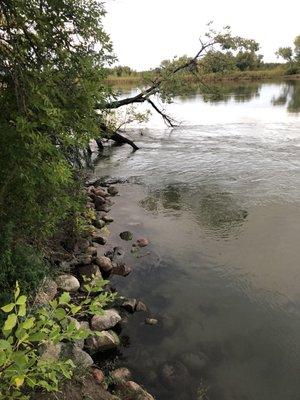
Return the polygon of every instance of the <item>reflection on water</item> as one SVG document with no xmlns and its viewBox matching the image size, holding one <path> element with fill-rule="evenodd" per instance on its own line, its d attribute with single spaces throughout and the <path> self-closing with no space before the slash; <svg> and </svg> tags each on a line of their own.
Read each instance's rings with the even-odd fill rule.
<svg viewBox="0 0 300 400">
<path fill-rule="evenodd" d="M 221 190 L 221 188 L 215 185 L 204 185 L 192 190 L 186 185 L 180 185 L 168 184 L 168 186 L 158 189 L 151 190 L 145 198 L 140 201 L 140 205 L 146 210 L 156 214 L 180 210 L 187 210 L 194 215 L 196 220 L 204 229 L 208 228 L 211 231 L 215 231 L 217 235 L 224 237 L 236 230 L 243 222 L 247 215 L 247 211 L 243 209 L 236 204 L 234 198 L 227 192 Z"/>
<path fill-rule="evenodd" d="M 291 81 L 285 85 L 282 89 L 280 94 L 272 99 L 272 103 L 274 106 L 279 105 L 286 105 L 287 107 L 287 111 L 293 113 L 299 113 L 300 111 L 300 87 L 299 83 L 294 81 L 295 82 Z"/>
<path fill-rule="evenodd" d="M 159 319 L 158 326 L 146 326 L 143 313 L 135 313 L 121 331 L 126 346 L 121 348 L 116 362 L 120 365 L 128 365 L 134 373 L 134 378 L 141 382 L 160 400 L 197 400 L 197 393 L 203 384 L 209 387 L 209 400 L 298 400 L 300 391 L 299 371 L 300 365 L 300 281 L 299 254 L 300 220 L 300 177 L 299 149 L 300 145 L 299 82 L 237 85 L 226 88 L 226 99 L 206 102 L 198 92 L 175 100 L 168 110 L 186 122 L 179 127 L 169 132 L 155 116 L 141 132 L 134 127 L 128 132 L 141 149 L 133 154 L 127 146 L 114 149 L 105 148 L 106 157 L 98 162 L 95 174 L 128 179 L 130 183 L 119 186 L 121 196 L 116 198 L 116 207 L 112 210 L 115 220 L 111 227 L 111 241 L 127 249 L 127 260 L 134 268 L 134 272 L 126 279 L 114 277 L 113 284 L 129 296 L 143 299 L 150 308 L 150 314 Z M 135 237 L 148 236 L 152 244 L 137 257 L 130 253 L 131 243 L 120 240 L 119 233 L 126 230 L 132 231 Z"/>
</svg>

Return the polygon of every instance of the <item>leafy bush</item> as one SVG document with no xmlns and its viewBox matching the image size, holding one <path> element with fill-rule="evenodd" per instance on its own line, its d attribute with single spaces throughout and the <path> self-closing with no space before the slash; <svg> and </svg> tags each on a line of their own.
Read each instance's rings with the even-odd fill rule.
<svg viewBox="0 0 300 400">
<path fill-rule="evenodd" d="M 43 345 L 51 344 L 55 345 L 63 341 L 73 341 L 87 338 L 91 333 L 90 329 L 77 328 L 74 320 L 70 317 L 101 314 L 105 306 L 114 299 L 114 295 L 103 291 L 107 282 L 100 278 L 85 282 L 86 295 L 83 301 L 77 304 L 71 302 L 70 294 L 66 292 L 62 293 L 59 298 L 51 301 L 48 306 L 43 306 L 32 310 L 28 309 L 27 297 L 20 294 L 20 289 L 17 282 L 12 302 L 2 307 L 1 310 L 6 314 L 6 318 L 1 327 L 3 332 L 0 336 L 0 398 L 8 400 L 22 399 L 27 400 L 33 390 L 43 389 L 50 392 L 58 390 L 61 377 L 70 379 L 76 366 L 71 360 L 56 360 L 44 358 L 39 355 L 39 351 Z"/>
</svg>

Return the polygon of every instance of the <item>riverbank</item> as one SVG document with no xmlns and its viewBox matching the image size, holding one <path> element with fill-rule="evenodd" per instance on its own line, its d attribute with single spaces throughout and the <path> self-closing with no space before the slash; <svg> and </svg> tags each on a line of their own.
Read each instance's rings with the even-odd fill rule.
<svg viewBox="0 0 300 400">
<path fill-rule="evenodd" d="M 240 82 L 270 80 L 276 80 L 280 79 L 287 80 L 300 80 L 300 74 L 290 75 L 285 75 L 284 69 L 280 68 L 269 70 L 245 71 L 235 71 L 228 73 L 216 73 L 206 74 L 201 76 L 201 81 L 206 83 L 231 82 Z M 145 81 L 142 73 L 137 75 L 119 76 L 108 76 L 107 81 L 110 84 L 121 87 L 126 86 L 139 85 L 143 85 Z M 192 84 L 197 83 L 198 79 L 193 75 L 183 75 L 181 79 L 185 83 L 190 83 Z"/>
<path fill-rule="evenodd" d="M 133 380 L 133 376 L 130 370 L 124 366 L 117 368 L 114 360 L 118 353 L 118 348 L 126 345 L 126 339 L 122 338 L 122 326 L 127 323 L 133 313 L 138 312 L 143 314 L 144 324 L 150 327 L 157 324 L 157 320 L 150 315 L 146 306 L 141 299 L 127 298 L 116 292 L 111 283 L 107 281 L 105 291 L 108 295 L 113 294 L 113 298 L 102 314 L 95 314 L 90 317 L 72 318 L 78 329 L 91 329 L 91 334 L 84 340 L 77 340 L 73 343 L 69 342 L 46 345 L 42 352 L 41 357 L 45 360 L 71 359 L 77 367 L 73 378 L 61 383 L 60 391 L 52 394 L 38 393 L 34 399 L 53 400 L 51 399 L 75 400 L 85 398 L 92 400 L 155 400 L 146 390 Z M 86 183 L 87 208 L 89 217 L 86 229 L 87 234 L 77 239 L 72 249 L 60 256 L 59 265 L 60 272 L 58 276 L 47 279 L 38 292 L 35 303 L 41 306 L 46 305 L 59 297 L 64 292 L 69 292 L 72 302 L 85 301 L 86 291 L 85 286 L 87 278 L 90 286 L 96 286 L 98 279 L 108 279 L 114 276 L 125 278 L 132 272 L 132 268 L 124 262 L 125 252 L 123 248 L 115 246 L 109 239 L 109 229 L 114 220 L 110 213 L 115 205 L 114 199 L 118 194 L 118 188 L 99 179 Z M 134 238 L 130 231 L 124 231 L 119 234 L 120 239 L 131 243 L 131 251 L 138 255 L 149 243 L 147 238 L 141 237 Z"/>
</svg>

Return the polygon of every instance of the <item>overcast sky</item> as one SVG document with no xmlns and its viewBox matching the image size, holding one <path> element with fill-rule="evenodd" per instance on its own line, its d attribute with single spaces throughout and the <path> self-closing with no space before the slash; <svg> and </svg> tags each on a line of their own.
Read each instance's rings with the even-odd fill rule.
<svg viewBox="0 0 300 400">
<path fill-rule="evenodd" d="M 230 25 L 234 34 L 254 39 L 260 43 L 261 47 L 260 53 L 264 55 L 264 61 L 277 61 L 274 53 L 278 47 L 291 45 L 294 37 L 300 34 L 300 0 L 251 0 L 245 1 L 237 0 L 106 0 L 106 9 L 108 13 L 106 17 L 105 26 L 113 41 L 115 52 L 119 59 L 119 63 L 139 70 L 155 67 L 164 59 L 171 58 L 175 55 L 193 55 L 197 49 L 199 44 L 198 39 L 201 33 L 205 32 L 206 23 L 213 20 L 216 27 Z"/>
</svg>

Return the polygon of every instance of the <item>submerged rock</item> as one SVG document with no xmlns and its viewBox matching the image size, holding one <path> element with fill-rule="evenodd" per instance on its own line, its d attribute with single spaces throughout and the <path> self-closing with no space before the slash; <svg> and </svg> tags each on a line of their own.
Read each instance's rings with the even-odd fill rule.
<svg viewBox="0 0 300 400">
<path fill-rule="evenodd" d="M 113 265 L 112 274 L 121 276 L 125 277 L 129 275 L 132 271 L 132 268 L 124 264 L 118 264 L 114 266 Z"/>
<path fill-rule="evenodd" d="M 86 339 L 86 345 L 87 349 L 93 353 L 101 352 L 115 348 L 120 345 L 120 340 L 118 336 L 114 331 L 110 330 L 106 331 L 103 331 L 99 332 L 97 336 L 92 336 Z"/>
<path fill-rule="evenodd" d="M 146 238 L 140 238 L 138 239 L 137 240 L 137 245 L 140 247 L 144 247 L 148 246 L 149 242 L 150 241 Z"/>
<path fill-rule="evenodd" d="M 120 233 L 120 238 L 123 240 L 127 241 L 131 241 L 133 238 L 133 234 L 129 231 L 125 231 Z"/>
<path fill-rule="evenodd" d="M 127 400 L 154 400 L 154 397 L 135 382 L 131 381 L 126 381 L 124 382 L 118 386 L 118 388 L 121 393 L 122 399 Z"/>
<path fill-rule="evenodd" d="M 137 312 L 145 312 L 147 311 L 147 307 L 146 304 L 141 301 L 138 301 L 136 305 L 136 308 L 135 308 Z"/>
<path fill-rule="evenodd" d="M 179 362 L 175 362 L 174 364 L 165 364 L 162 369 L 161 374 L 162 379 L 166 386 L 173 388 L 179 385 L 185 384 L 188 380 L 189 378 L 189 374 L 187 369 L 183 363 Z"/>
<path fill-rule="evenodd" d="M 128 312 L 132 313 L 136 310 L 137 300 L 134 298 L 127 298 L 129 299 L 125 299 L 122 303 L 122 307 L 126 309 Z"/>
<path fill-rule="evenodd" d="M 102 331 L 114 327 L 117 323 L 121 321 L 121 317 L 117 310 L 113 309 L 108 309 L 110 310 L 105 310 L 102 315 L 94 315 L 91 320 L 91 329 L 93 330 Z"/>
<path fill-rule="evenodd" d="M 130 370 L 124 367 L 121 367 L 111 372 L 110 375 L 113 380 L 118 382 L 121 381 L 127 381 L 131 379 L 132 375 Z"/>
<path fill-rule="evenodd" d="M 146 318 L 145 321 L 146 324 L 149 325 L 156 325 L 158 324 L 158 320 L 154 318 Z"/>
<path fill-rule="evenodd" d="M 76 291 L 79 289 L 80 285 L 80 284 L 77 278 L 72 275 L 66 274 L 62 275 L 61 275 L 56 278 L 56 282 L 59 289 L 70 292 Z"/>
<path fill-rule="evenodd" d="M 118 189 L 114 186 L 109 186 L 111 187 L 108 187 L 107 191 L 110 195 L 115 196 L 119 193 Z"/>
<path fill-rule="evenodd" d="M 205 354 L 203 353 L 193 354 L 195 353 L 186 353 L 182 355 L 181 359 L 185 366 L 192 372 L 201 372 L 206 367 L 208 360 Z"/>
</svg>

